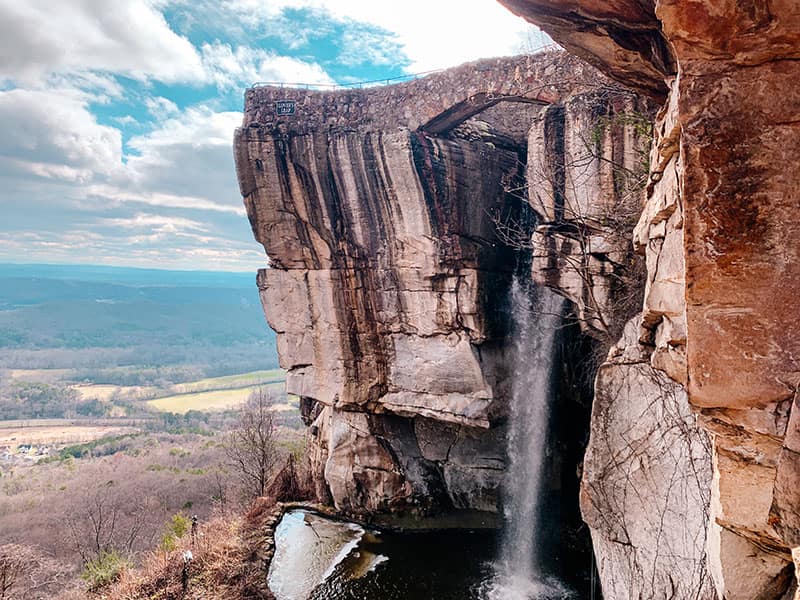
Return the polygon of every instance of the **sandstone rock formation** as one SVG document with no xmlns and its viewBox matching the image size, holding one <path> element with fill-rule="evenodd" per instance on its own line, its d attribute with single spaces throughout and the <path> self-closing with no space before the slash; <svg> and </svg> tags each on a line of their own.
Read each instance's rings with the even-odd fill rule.
<svg viewBox="0 0 800 600">
<path fill-rule="evenodd" d="M 642 267 L 630 243 L 631 231 L 641 212 L 644 184 L 646 180 L 651 117 L 650 103 L 624 90 L 607 87 L 603 90 L 572 97 L 561 106 L 552 106 L 541 113 L 530 129 L 526 173 L 527 200 L 536 215 L 537 226 L 530 239 L 533 257 L 531 270 L 534 280 L 557 291 L 572 301 L 579 322 L 586 332 L 602 340 L 616 339 L 630 315 L 640 312 Z"/>
<path fill-rule="evenodd" d="M 484 96 L 488 87 L 470 88 L 471 70 L 463 72 L 459 85 L 448 82 L 453 73 L 388 89 L 326 93 L 262 88 L 248 91 L 245 124 L 236 136 L 237 167 L 248 212 L 257 239 L 264 244 L 273 267 L 259 272 L 259 284 L 268 321 L 277 332 L 281 365 L 288 370 L 287 389 L 302 398 L 314 438 L 316 469 L 323 476 L 320 486 L 340 510 L 366 513 L 385 510 L 460 508 L 496 509 L 497 489 L 504 465 L 503 446 L 494 428 L 502 412 L 499 362 L 505 325 L 495 290 L 507 289 L 514 263 L 513 254 L 493 245 L 493 231 L 487 215 L 506 203 L 503 182 L 519 175 L 518 147 L 487 129 L 476 139 L 434 137 L 416 129 L 478 93 L 482 109 L 495 103 Z M 294 100 L 298 114 L 282 120 L 274 113 L 274 101 Z M 517 107 L 529 111 L 540 110 L 539 89 Z M 509 62 L 493 66 L 497 75 L 512 66 Z"/>
<path fill-rule="evenodd" d="M 573 300 L 583 328 L 596 337 L 609 334 L 602 317 L 618 295 L 614 276 L 626 270 L 625 235 L 607 226 L 610 215 L 627 196 L 605 165 L 610 161 L 629 166 L 644 142 L 633 123 L 613 122 L 613 116 L 640 105 L 635 96 L 614 87 L 594 69 L 562 53 L 479 62 L 393 87 L 326 92 L 260 87 L 247 91 L 245 119 L 236 136 L 235 151 L 241 189 L 256 238 L 264 245 L 272 265 L 257 277 L 267 319 L 278 334 L 278 347 L 289 393 L 298 394 L 311 433 L 320 494 L 330 497 L 339 510 L 355 512 L 400 511 L 432 512 L 450 508 L 495 511 L 505 462 L 504 424 L 509 384 L 506 362 L 507 291 L 520 256 L 530 254 L 532 207 L 539 224 L 534 236 L 534 276 Z M 573 272 L 558 267 L 559 250 L 589 244 L 591 261 Z M 535 166 L 549 169 L 549 190 L 524 184 Z M 498 224 L 521 224 L 520 247 L 504 243 Z M 293 103 L 294 115 L 276 115 L 276 102 Z M 530 207 L 526 198 L 534 187 L 540 192 Z"/>
<path fill-rule="evenodd" d="M 661 29 L 661 24 L 653 11 L 653 0 L 613 0 L 605 2 L 586 0 L 498 0 L 513 12 L 539 25 L 568 50 L 597 66 L 614 78 L 636 89 L 660 98 L 666 94 L 665 77 L 675 73 L 674 60 L 667 41 Z"/>
<path fill-rule="evenodd" d="M 273 265 L 258 275 L 268 321 L 277 332 L 290 392 L 299 395 L 312 435 L 321 496 L 328 494 L 340 510 L 355 512 L 401 511 L 434 512 L 458 507 L 495 511 L 503 468 L 507 386 L 505 293 L 520 255 L 532 250 L 531 277 L 569 297 L 583 331 L 601 340 L 618 335 L 620 321 L 643 308 L 599 373 L 581 501 L 591 529 L 606 597 L 781 598 L 792 593 L 792 548 L 797 548 L 800 435 L 792 312 L 794 257 L 793 173 L 782 166 L 796 146 L 798 96 L 789 83 L 795 68 L 790 41 L 794 30 L 779 11 L 737 13 L 737 6 L 722 6 L 718 22 L 741 28 L 746 20 L 771 23 L 772 50 L 754 37 L 751 50 L 711 32 L 697 31 L 714 19 L 687 19 L 680 4 L 661 2 L 656 13 L 623 0 L 600 11 L 588 2 L 513 1 L 516 8 L 551 6 L 541 21 L 569 47 L 579 48 L 610 75 L 665 101 L 651 133 L 646 118 L 648 103 L 611 85 L 587 66 L 558 54 L 479 63 L 399 86 L 332 92 L 259 88 L 248 91 L 245 121 L 235 143 L 240 182 L 255 235 L 265 246 Z M 639 203 L 644 133 L 653 136 L 643 212 Z M 643 304 L 636 294 L 639 273 L 627 247 L 630 235 L 646 262 Z M 295 101 L 296 115 L 276 115 L 277 101 Z M 778 101 L 766 102 L 764 89 L 784 90 Z M 698 430 L 690 406 L 709 436 Z M 587 27 L 573 36 L 574 20 Z"/>
<path fill-rule="evenodd" d="M 640 315 L 629 323 L 624 336 L 615 346 L 597 374 L 589 445 L 586 451 L 581 505 L 584 519 L 589 524 L 605 595 L 610 598 L 715 598 L 705 554 L 711 487 L 711 448 L 708 436 L 698 428 L 682 387 L 653 367 L 680 369 L 682 353 L 669 344 L 681 330 L 682 305 L 672 309 L 664 300 L 675 277 L 676 260 L 669 256 L 676 237 L 671 227 L 667 247 L 662 248 L 668 225 L 676 221 L 674 199 L 671 206 L 648 204 L 644 215 L 641 208 L 650 161 L 643 138 L 651 134 L 648 104 L 632 95 L 617 92 L 575 97 L 566 103 L 567 118 L 557 143 L 543 144 L 544 131 L 557 129 L 559 107 L 549 108 L 531 130 L 527 174 L 529 200 L 539 223 L 532 237 L 534 279 L 559 291 L 573 302 L 578 319 L 587 332 L 602 339 L 617 339 L 627 318 L 642 309 L 642 287 L 647 298 L 645 319 Z M 642 254 L 646 245 L 651 278 L 632 256 L 631 236 L 638 218 L 637 247 Z M 591 130 L 594 142 L 587 148 L 585 135 Z M 666 178 L 661 186 L 669 186 L 675 179 Z M 546 156 L 534 155 L 546 146 Z"/>
<path fill-rule="evenodd" d="M 598 371 L 591 424 L 591 439 L 585 455 L 581 503 L 583 517 L 592 530 L 592 539 L 605 598 L 686 598 L 713 599 L 715 595 L 706 560 L 706 541 L 712 473 L 710 439 L 697 425 L 688 405 L 684 388 L 650 365 L 650 350 L 638 341 L 641 317 L 630 320 L 621 341 L 611 349 L 608 360 Z"/>
<path fill-rule="evenodd" d="M 718 596 L 730 600 L 777 599 L 792 591 L 792 550 L 800 545 L 800 465 L 797 398 L 799 348 L 795 302 L 798 271 L 798 175 L 794 167 L 800 148 L 800 91 L 800 11 L 795 0 L 745 2 L 700 0 L 617 1 L 606 4 L 589 0 L 500 0 L 618 80 L 666 99 L 656 127 L 647 204 L 636 231 L 636 246 L 647 255 L 648 272 L 641 340 L 653 346 L 650 363 L 687 388 L 688 400 L 713 439 L 714 463 L 708 557 Z"/>
</svg>

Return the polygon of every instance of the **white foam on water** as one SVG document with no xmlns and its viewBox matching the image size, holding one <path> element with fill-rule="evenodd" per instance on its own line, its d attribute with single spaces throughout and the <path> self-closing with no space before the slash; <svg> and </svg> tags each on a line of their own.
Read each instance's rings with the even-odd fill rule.
<svg viewBox="0 0 800 600">
<path fill-rule="evenodd" d="M 365 561 L 357 570 L 353 570 L 349 575 L 351 579 L 359 579 L 373 572 L 382 564 L 389 561 L 389 557 L 381 554 L 366 553 L 364 557 Z"/>
<path fill-rule="evenodd" d="M 574 594 L 555 579 L 541 580 L 530 580 L 518 575 L 507 573 L 498 573 L 493 579 L 485 584 L 479 595 L 486 600 L 567 600 L 575 598 Z"/>
<path fill-rule="evenodd" d="M 337 566 L 340 564 L 352 553 L 362 540 L 364 534 L 364 530 L 358 527 L 360 531 L 354 539 L 344 545 L 339 552 L 333 559 L 328 567 L 318 582 L 318 584 L 324 583 L 328 578 L 332 576 Z"/>
</svg>

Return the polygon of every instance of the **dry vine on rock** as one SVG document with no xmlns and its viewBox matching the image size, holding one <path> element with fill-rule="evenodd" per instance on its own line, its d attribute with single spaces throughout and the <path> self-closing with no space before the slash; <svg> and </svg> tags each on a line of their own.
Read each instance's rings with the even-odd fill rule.
<svg viewBox="0 0 800 600">
<path fill-rule="evenodd" d="M 545 139 L 545 145 L 554 143 L 558 150 L 546 149 L 537 156 L 530 151 L 528 165 L 520 165 L 519 172 L 527 172 L 524 178 L 510 179 L 505 182 L 506 195 L 519 203 L 491 215 L 499 241 L 507 245 L 531 253 L 534 278 L 569 298 L 576 307 L 576 315 L 587 332 L 604 342 L 604 350 L 618 338 L 627 320 L 641 308 L 645 268 L 642 259 L 635 254 L 631 244 L 632 232 L 641 212 L 648 175 L 649 146 L 652 130 L 650 114 L 639 111 L 635 96 L 615 88 L 607 88 L 579 100 L 587 102 L 593 125 L 586 131 L 575 130 L 569 144 L 565 144 L 563 126 L 555 131 L 558 143 Z"/>
</svg>

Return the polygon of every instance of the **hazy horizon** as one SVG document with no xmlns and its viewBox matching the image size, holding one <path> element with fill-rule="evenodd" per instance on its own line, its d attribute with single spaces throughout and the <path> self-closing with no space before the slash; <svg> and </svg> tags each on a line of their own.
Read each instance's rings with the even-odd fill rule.
<svg viewBox="0 0 800 600">
<path fill-rule="evenodd" d="M 212 273 L 235 274 L 243 275 L 248 274 L 256 275 L 257 268 L 249 270 L 221 269 L 187 269 L 167 268 L 155 266 L 132 266 L 120 264 L 111 264 L 80 262 L 50 262 L 30 261 L 26 262 L 20 261 L 6 261 L 0 260 L 0 269 L 8 267 L 21 267 L 86 268 L 109 269 L 120 269 L 138 271 L 155 271 L 177 273 Z M 264 266 L 260 268 L 266 268 L 265 264 Z"/>
</svg>

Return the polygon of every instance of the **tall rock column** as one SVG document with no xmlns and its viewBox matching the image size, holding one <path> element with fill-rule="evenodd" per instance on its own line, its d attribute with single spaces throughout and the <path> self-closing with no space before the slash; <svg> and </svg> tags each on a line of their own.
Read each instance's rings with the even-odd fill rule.
<svg viewBox="0 0 800 600">
<path fill-rule="evenodd" d="M 800 370 L 800 332 L 793 304 L 798 291 L 800 217 L 797 213 L 799 174 L 790 166 L 800 154 L 800 91 L 796 85 L 800 72 L 800 13 L 796 3 L 696 5 L 691 11 L 675 2 L 663 2 L 656 8 L 682 68 L 675 85 L 681 131 L 681 150 L 684 166 L 681 182 L 685 208 L 684 245 L 686 272 L 688 393 L 691 403 L 701 410 L 703 424 L 715 433 L 715 480 L 712 509 L 717 524 L 708 553 L 720 593 L 730 598 L 746 598 L 773 588 L 777 595 L 791 578 L 790 548 L 800 544 L 800 459 L 796 436 L 800 413 L 793 409 Z M 742 578 L 743 567 L 751 576 Z"/>
<path fill-rule="evenodd" d="M 505 466 L 504 420 L 507 410 L 509 369 L 505 362 L 507 322 L 506 297 L 519 252 L 499 241 L 492 215 L 509 214 L 517 222 L 525 208 L 509 191 L 524 175 L 528 127 L 547 106 L 593 88 L 606 79 L 590 67 L 561 53 L 484 61 L 398 85 L 360 90 L 321 91 L 264 87 L 247 90 L 244 124 L 236 133 L 235 150 L 240 187 L 255 236 L 264 245 L 272 267 L 259 271 L 258 282 L 267 320 L 277 333 L 281 366 L 287 370 L 287 392 L 297 395 L 312 437 L 312 451 L 320 496 L 329 497 L 340 510 L 363 514 L 383 511 L 429 513 L 452 509 L 498 510 L 498 488 Z"/>
<path fill-rule="evenodd" d="M 391 132 L 333 132 L 283 136 L 245 127 L 238 138 L 240 176 L 253 182 L 245 200 L 257 235 L 269 252 L 273 268 L 261 270 L 258 280 L 267 319 L 277 333 L 281 365 L 288 370 L 287 391 L 300 397 L 309 418 L 319 470 L 337 508 L 355 512 L 439 508 L 448 502 L 462 508 L 494 509 L 497 484 L 503 467 L 502 447 L 489 430 L 499 415 L 497 357 L 499 347 L 490 343 L 501 318 L 488 291 L 508 287 L 513 258 L 503 260 L 490 248 L 491 228 L 486 219 L 473 217 L 473 201 L 480 201 L 477 216 L 503 201 L 502 178 L 513 176 L 517 166 L 515 154 L 475 144 L 434 139 L 402 129 Z M 453 431 L 453 446 L 483 445 L 467 463 L 455 462 L 452 446 L 438 460 L 426 458 L 427 436 L 446 437 Z"/>
<path fill-rule="evenodd" d="M 584 519 L 590 528 L 605 598 L 693 598 L 710 600 L 716 596 L 705 557 L 712 479 L 711 443 L 706 433 L 697 426 L 683 387 L 658 370 L 668 368 L 685 382 L 683 276 L 681 215 L 676 191 L 677 151 L 668 110 L 660 113 L 653 126 L 650 104 L 630 92 L 612 88 L 570 99 L 563 107 L 550 107 L 531 128 L 527 171 L 529 202 L 540 218 L 532 237 L 534 278 L 570 299 L 583 330 L 605 343 L 616 341 L 598 371 L 580 500 Z M 656 133 L 653 152 L 647 153 L 652 128 Z M 649 275 L 634 252 L 634 248 L 644 255 Z M 647 179 L 650 172 L 667 172 L 667 177 Z M 650 157 L 658 163 L 649 168 Z"/>
<path fill-rule="evenodd" d="M 631 247 L 631 231 L 642 210 L 653 111 L 653 105 L 644 98 L 617 86 L 607 86 L 596 91 L 573 97 L 560 106 L 552 106 L 540 114 L 530 131 L 526 177 L 529 203 L 537 218 L 537 225 L 530 240 L 533 253 L 532 273 L 535 280 L 558 291 L 573 303 L 577 319 L 584 331 L 598 339 L 618 338 L 627 320 L 641 311 L 642 263 Z"/>
<path fill-rule="evenodd" d="M 656 132 L 648 202 L 636 232 L 636 245 L 647 254 L 648 274 L 641 340 L 654 346 L 650 362 L 686 386 L 689 403 L 713 438 L 714 469 L 707 557 L 719 597 L 731 600 L 784 598 L 794 584 L 791 550 L 800 543 L 800 464 L 797 399 L 800 333 L 794 302 L 800 287 L 798 190 L 800 179 L 796 166 L 800 148 L 800 9 L 794 0 L 739 2 L 735 0 L 659 0 L 649 3 L 627 0 L 601 4 L 590 0 L 500 0 L 619 81 L 666 101 Z"/>
</svg>

